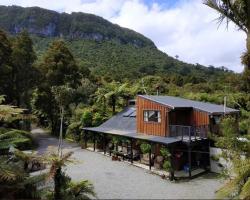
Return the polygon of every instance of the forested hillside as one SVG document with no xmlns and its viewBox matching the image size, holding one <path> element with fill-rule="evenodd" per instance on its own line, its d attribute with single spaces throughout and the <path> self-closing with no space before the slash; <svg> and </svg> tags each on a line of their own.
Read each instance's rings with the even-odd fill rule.
<svg viewBox="0 0 250 200">
<path fill-rule="evenodd" d="M 249 131 L 250 107 L 250 96 L 248 92 L 248 85 L 241 75 L 228 71 L 224 68 L 205 67 L 198 64 L 193 65 L 185 63 L 173 58 L 158 50 L 150 40 L 135 32 L 112 24 L 102 18 L 81 13 L 73 14 L 61 14 L 39 8 L 0 7 L 0 27 L 5 31 L 0 31 L 0 95 L 5 95 L 5 103 L 25 108 L 36 116 L 39 124 L 50 128 L 53 135 L 59 135 L 60 111 L 63 106 L 65 112 L 64 123 L 64 134 L 69 137 L 76 137 L 83 126 L 96 126 L 123 108 L 129 99 L 133 99 L 138 94 L 154 94 L 158 93 L 198 100 L 223 104 L 224 96 L 227 96 L 227 105 L 234 108 L 241 109 L 240 129 L 243 134 Z M 67 18 L 70 27 L 63 29 L 60 24 L 63 17 Z M 109 35 L 101 38 L 91 37 L 85 37 L 87 30 L 92 34 Z M 43 30 L 50 30 L 53 23 L 54 32 L 47 32 Z M 75 14 L 80 18 L 74 18 Z"/>
<path fill-rule="evenodd" d="M 194 76 L 200 79 L 211 80 L 220 75 L 224 75 L 224 69 L 220 69 L 212 67 L 205 67 L 198 64 L 194 65 L 185 63 L 171 57 L 157 49 L 151 40 L 136 32 L 111 23 L 104 19 L 94 15 L 82 13 L 71 13 L 73 14 L 60 13 L 36 7 L 25 8 L 14 6 L 0 6 L 0 28 L 14 35 L 25 29 L 31 34 L 37 54 L 39 59 L 52 41 L 59 38 L 64 40 L 77 59 L 90 69 L 94 74 L 108 77 L 115 80 L 128 79 L 135 79 L 147 75 L 172 75 L 176 74 L 184 76 Z"/>
</svg>

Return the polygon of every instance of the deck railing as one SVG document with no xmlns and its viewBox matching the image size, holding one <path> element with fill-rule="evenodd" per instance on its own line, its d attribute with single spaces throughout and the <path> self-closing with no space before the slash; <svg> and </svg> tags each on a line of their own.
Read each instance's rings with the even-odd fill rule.
<svg viewBox="0 0 250 200">
<path fill-rule="evenodd" d="M 208 137 L 209 127 L 208 125 L 193 126 L 175 125 L 169 125 L 170 136 L 173 137 L 180 137 L 183 141 L 185 140 L 192 141 L 201 139 L 205 139 Z"/>
</svg>

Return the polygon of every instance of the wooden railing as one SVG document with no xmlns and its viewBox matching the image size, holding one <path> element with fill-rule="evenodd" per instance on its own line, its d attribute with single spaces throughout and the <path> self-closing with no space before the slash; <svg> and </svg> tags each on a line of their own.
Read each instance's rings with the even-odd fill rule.
<svg viewBox="0 0 250 200">
<path fill-rule="evenodd" d="M 206 139 L 208 136 L 209 129 L 209 125 L 193 126 L 175 125 L 169 125 L 170 137 L 179 137 L 184 141 L 192 141 L 202 139 Z"/>
</svg>

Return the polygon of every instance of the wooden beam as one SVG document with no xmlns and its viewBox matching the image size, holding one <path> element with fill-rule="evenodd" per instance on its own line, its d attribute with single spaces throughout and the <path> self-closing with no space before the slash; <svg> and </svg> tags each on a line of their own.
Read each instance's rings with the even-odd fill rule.
<svg viewBox="0 0 250 200">
<path fill-rule="evenodd" d="M 96 136 L 94 132 L 94 152 L 96 148 Z"/>
<path fill-rule="evenodd" d="M 133 140 L 132 138 L 130 144 L 131 142 L 131 163 L 133 163 Z"/>
<path fill-rule="evenodd" d="M 104 156 L 106 153 L 106 136 L 107 135 L 103 134 L 103 144 Z"/>
<path fill-rule="evenodd" d="M 188 146 L 188 155 L 189 169 L 189 178 L 191 178 L 192 174 L 191 175 L 192 165 L 191 151 L 191 146 Z"/>
<path fill-rule="evenodd" d="M 170 160 L 171 165 L 170 174 L 170 180 L 173 181 L 175 179 L 174 174 L 174 163 L 173 165 L 174 161 L 174 147 L 172 146 L 170 146 L 170 155 L 171 153 Z"/>
<path fill-rule="evenodd" d="M 87 135 L 88 131 L 84 131 L 85 135 L 84 133 L 84 142 L 85 144 L 84 145 L 86 149 L 87 147 Z"/>
<path fill-rule="evenodd" d="M 149 170 L 151 170 L 151 159 L 152 147 L 152 143 L 150 143 L 149 157 Z"/>
</svg>

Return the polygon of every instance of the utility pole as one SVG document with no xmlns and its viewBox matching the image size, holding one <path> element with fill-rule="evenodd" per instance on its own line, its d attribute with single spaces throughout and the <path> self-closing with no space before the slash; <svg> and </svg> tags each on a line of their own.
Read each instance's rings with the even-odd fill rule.
<svg viewBox="0 0 250 200">
<path fill-rule="evenodd" d="M 226 104 L 227 98 L 228 97 L 224 96 L 224 117 L 226 114 Z"/>
</svg>

